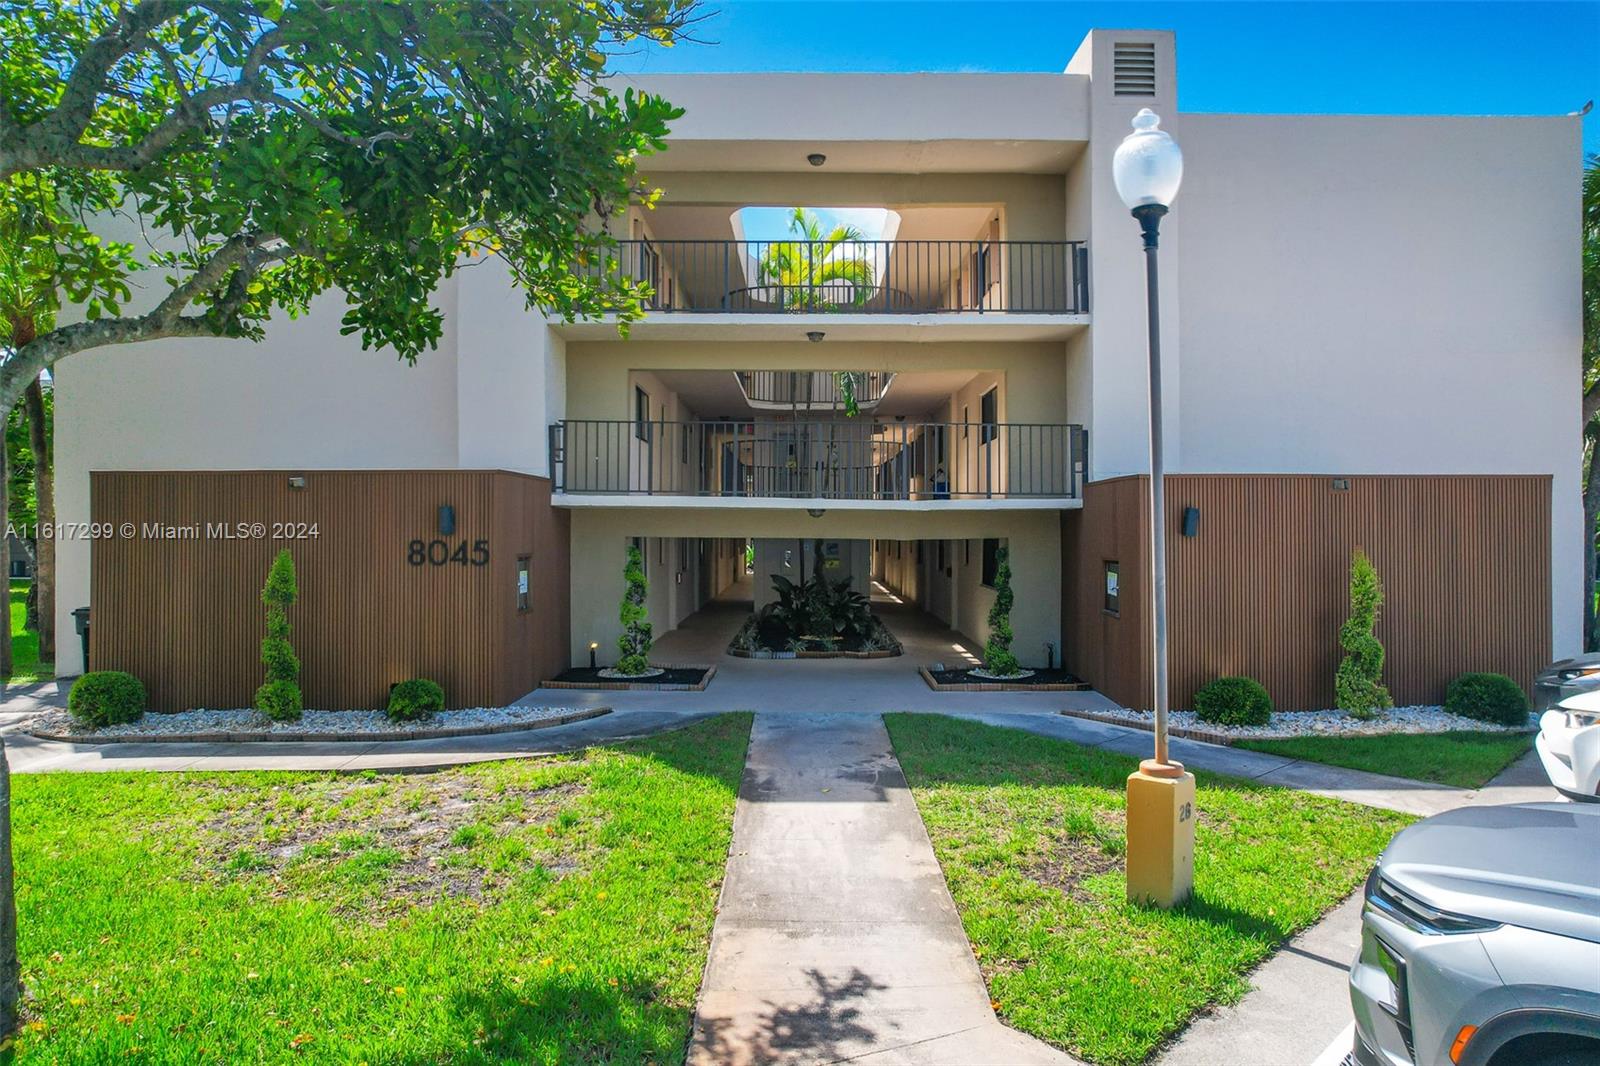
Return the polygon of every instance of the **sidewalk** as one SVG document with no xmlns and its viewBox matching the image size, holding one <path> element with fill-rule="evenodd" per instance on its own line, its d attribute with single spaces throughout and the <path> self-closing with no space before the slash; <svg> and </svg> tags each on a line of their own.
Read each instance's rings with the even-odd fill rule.
<svg viewBox="0 0 1600 1066">
<path fill-rule="evenodd" d="M 1071 1064 L 1070 1056 L 1000 1024 L 990 1006 L 987 990 L 881 719 L 873 715 L 824 714 L 757 715 L 736 813 L 733 843 L 693 1029 L 690 1066 L 779 1062 Z"/>
</svg>

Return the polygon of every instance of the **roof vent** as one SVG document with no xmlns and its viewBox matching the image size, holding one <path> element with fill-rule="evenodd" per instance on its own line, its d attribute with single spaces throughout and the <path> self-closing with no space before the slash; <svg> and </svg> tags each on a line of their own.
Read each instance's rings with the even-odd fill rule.
<svg viewBox="0 0 1600 1066">
<path fill-rule="evenodd" d="M 1156 63 L 1154 42 L 1140 43 L 1114 43 L 1113 48 L 1113 94 L 1120 96 L 1156 96 Z"/>
</svg>

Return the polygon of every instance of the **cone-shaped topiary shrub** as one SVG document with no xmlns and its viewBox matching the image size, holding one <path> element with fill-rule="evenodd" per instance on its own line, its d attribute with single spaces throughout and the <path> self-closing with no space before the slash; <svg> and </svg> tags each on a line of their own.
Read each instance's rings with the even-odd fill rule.
<svg viewBox="0 0 1600 1066">
<path fill-rule="evenodd" d="M 638 547 L 630 544 L 628 548 L 624 575 L 626 587 L 620 608 L 620 621 L 624 629 L 617 643 L 621 654 L 615 669 L 623 675 L 639 675 L 649 671 L 648 654 L 652 644 L 652 626 L 648 619 L 647 601 L 648 585 L 644 572 L 642 555 Z"/>
<path fill-rule="evenodd" d="M 1375 567 L 1364 551 L 1358 547 L 1352 554 L 1349 582 L 1350 615 L 1339 631 L 1339 642 L 1346 654 L 1336 670 L 1335 691 L 1338 707 L 1357 719 L 1372 719 L 1381 711 L 1393 705 L 1391 695 L 1382 683 L 1384 651 L 1374 632 L 1383 598 L 1382 586 Z"/>
<path fill-rule="evenodd" d="M 421 720 L 444 709 L 445 695 L 442 686 L 431 680 L 418 678 L 404 681 L 395 685 L 391 691 L 387 708 L 387 715 L 392 721 L 401 722 Z"/>
<path fill-rule="evenodd" d="M 1197 691 L 1194 697 L 1194 710 L 1201 721 L 1217 724 L 1240 726 L 1256 726 L 1269 724 L 1273 709 L 1270 697 L 1265 687 L 1252 678 L 1240 676 L 1224 676 L 1214 680 Z"/>
<path fill-rule="evenodd" d="M 1530 707 L 1528 697 L 1521 688 L 1508 676 L 1496 673 L 1475 672 L 1461 674 L 1448 685 L 1444 709 L 1465 717 L 1507 726 L 1527 726 Z"/>
<path fill-rule="evenodd" d="M 299 684 L 300 663 L 289 640 L 291 630 L 286 609 L 297 600 L 297 583 L 292 555 L 284 548 L 275 557 L 260 597 L 266 606 L 266 634 L 261 645 L 261 659 L 266 669 L 266 681 L 256 692 L 255 707 L 266 716 L 276 721 L 293 721 L 300 717 L 304 705 Z"/>
<path fill-rule="evenodd" d="M 69 714 L 79 723 L 90 728 L 94 728 L 136 721 L 143 715 L 146 704 L 146 692 L 141 682 L 133 675 L 122 671 L 91 671 L 80 676 L 72 686 L 68 701 Z"/>
<path fill-rule="evenodd" d="M 1008 547 L 1001 545 L 996 552 L 995 598 L 988 615 L 989 635 L 984 651 L 984 671 L 995 676 L 1008 676 L 1020 672 L 1018 660 L 1011 650 L 1014 635 L 1010 622 L 1010 613 L 1014 603 Z"/>
</svg>

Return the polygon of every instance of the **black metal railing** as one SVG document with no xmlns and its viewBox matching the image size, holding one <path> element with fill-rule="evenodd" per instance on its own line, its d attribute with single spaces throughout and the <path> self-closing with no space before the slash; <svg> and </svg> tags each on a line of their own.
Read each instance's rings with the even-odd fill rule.
<svg viewBox="0 0 1600 1066">
<path fill-rule="evenodd" d="M 738 380 L 746 401 L 751 407 L 771 409 L 842 410 L 846 407 L 845 387 L 849 386 L 859 409 L 866 410 L 880 403 L 895 375 L 887 371 L 738 371 Z"/>
<path fill-rule="evenodd" d="M 1003 498 L 1077 498 L 1081 494 L 1087 459 L 1087 436 L 1082 426 L 1061 424 L 886 422 L 844 418 L 827 421 L 688 421 L 566 420 L 550 427 L 554 490 L 560 493 L 856 500 L 927 500 Z"/>
<path fill-rule="evenodd" d="M 652 294 L 646 305 L 658 312 L 925 314 L 930 313 L 1087 313 L 1089 306 L 1087 249 L 1084 241 L 983 241 L 925 240 L 829 242 L 824 241 L 620 240 L 612 254 L 579 268 L 590 276 L 613 276 L 649 282 Z"/>
</svg>

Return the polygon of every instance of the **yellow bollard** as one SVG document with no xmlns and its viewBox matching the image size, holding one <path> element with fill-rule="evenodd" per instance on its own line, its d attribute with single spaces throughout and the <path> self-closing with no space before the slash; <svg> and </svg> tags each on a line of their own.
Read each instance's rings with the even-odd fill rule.
<svg viewBox="0 0 1600 1066">
<path fill-rule="evenodd" d="M 1127 780 L 1126 851 L 1127 893 L 1130 901 L 1168 908 L 1188 900 L 1193 884 L 1195 805 L 1195 778 L 1178 763 L 1164 763 L 1146 759 Z"/>
</svg>

